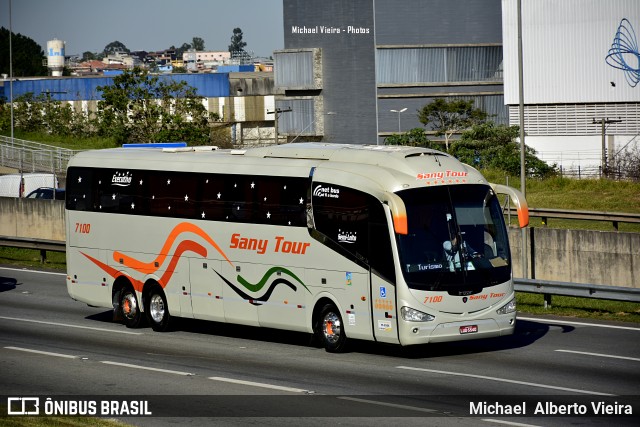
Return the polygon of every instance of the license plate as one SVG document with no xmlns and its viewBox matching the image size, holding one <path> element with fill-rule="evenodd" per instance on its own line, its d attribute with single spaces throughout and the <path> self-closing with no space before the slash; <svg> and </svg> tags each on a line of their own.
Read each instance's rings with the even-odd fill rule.
<svg viewBox="0 0 640 427">
<path fill-rule="evenodd" d="M 469 325 L 465 326 L 461 326 L 459 329 L 460 334 L 477 333 L 478 331 L 478 326 L 476 325 Z"/>
</svg>

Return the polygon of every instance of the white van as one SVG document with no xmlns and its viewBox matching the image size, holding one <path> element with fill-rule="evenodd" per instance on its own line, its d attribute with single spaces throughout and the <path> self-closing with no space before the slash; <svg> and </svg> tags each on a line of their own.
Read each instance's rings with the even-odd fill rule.
<svg viewBox="0 0 640 427">
<path fill-rule="evenodd" d="M 0 175 L 0 197 L 24 197 L 31 192 L 41 187 L 58 188 L 58 181 L 53 173 L 26 173 L 22 174 L 16 174 Z M 21 179 L 23 184 L 21 186 Z"/>
</svg>

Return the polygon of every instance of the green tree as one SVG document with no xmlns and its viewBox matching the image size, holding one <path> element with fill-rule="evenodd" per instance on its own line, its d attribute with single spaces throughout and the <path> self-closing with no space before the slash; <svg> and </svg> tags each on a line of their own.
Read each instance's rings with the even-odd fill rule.
<svg viewBox="0 0 640 427">
<path fill-rule="evenodd" d="M 0 98 L 0 133 L 4 133 L 11 130 L 11 107 L 4 99 Z"/>
<path fill-rule="evenodd" d="M 13 62 L 13 77 L 42 76 L 47 76 L 47 69 L 43 66 L 43 62 L 45 55 L 40 45 L 30 38 L 20 34 L 12 33 L 11 42 Z M 10 68 L 9 59 L 10 61 L 9 43 L 10 31 L 2 26 L 0 29 L 0 73 L 10 75 Z"/>
<path fill-rule="evenodd" d="M 85 51 L 82 56 L 82 60 L 85 61 L 97 60 L 97 55 L 94 53 L 89 51 Z"/>
<path fill-rule="evenodd" d="M 130 53 L 130 51 L 122 42 L 118 41 L 114 41 L 106 45 L 103 52 L 105 56 L 112 54 L 119 53 Z"/>
<path fill-rule="evenodd" d="M 243 31 L 239 28 L 233 28 L 233 34 L 231 38 L 231 43 L 228 48 L 229 52 L 244 52 L 247 43 L 243 41 Z"/>
<path fill-rule="evenodd" d="M 176 48 L 176 47 L 172 45 L 169 49 L 171 50 L 175 50 L 176 54 L 176 58 L 182 58 L 184 52 L 189 51 L 192 47 L 192 45 L 187 43 L 183 43 L 179 48 Z"/>
<path fill-rule="evenodd" d="M 385 138 L 385 145 L 396 145 L 413 146 L 430 148 L 439 150 L 443 147 L 439 144 L 429 140 L 424 129 L 420 128 L 413 128 L 407 132 L 391 135 Z"/>
<path fill-rule="evenodd" d="M 93 132 L 93 124 L 88 115 L 81 111 L 77 111 L 72 108 L 70 104 L 53 99 L 50 95 L 42 93 L 37 96 L 30 92 L 18 97 L 14 101 L 14 127 L 25 132 L 39 132 L 54 135 L 67 136 L 72 135 L 80 137 L 91 136 Z M 4 125 L 0 130 L 5 131 Z"/>
<path fill-rule="evenodd" d="M 196 50 L 197 51 L 204 51 L 205 49 L 205 43 L 203 39 L 199 37 L 193 37 L 192 40 L 192 45 L 191 43 L 192 48 Z"/>
<path fill-rule="evenodd" d="M 45 100 L 44 95 L 42 94 L 35 96 L 33 92 L 28 92 L 15 98 L 14 99 L 14 127 L 27 132 L 40 132 L 44 131 L 44 120 L 42 108 L 42 104 Z"/>
<path fill-rule="evenodd" d="M 430 103 L 425 105 L 418 113 L 418 118 L 420 122 L 434 130 L 436 136 L 444 136 L 447 151 L 449 150 L 449 146 L 452 136 L 465 130 L 476 124 L 483 123 L 489 115 L 481 109 L 473 107 L 473 100 L 453 99 L 448 101 L 443 98 L 436 98 Z"/>
<path fill-rule="evenodd" d="M 515 141 L 519 134 L 519 126 L 497 125 L 491 121 L 474 125 L 469 129 L 463 132 L 460 139 L 452 143 L 449 153 L 463 162 L 480 169 L 500 169 L 513 176 L 520 176 L 520 144 Z M 558 166 L 548 164 L 536 156 L 536 151 L 530 147 L 526 147 L 525 154 L 526 176 L 541 178 L 556 175 Z"/>
<path fill-rule="evenodd" d="M 197 145 L 210 144 L 210 116 L 202 103 L 202 97 L 198 96 L 195 89 L 183 81 L 177 81 L 168 76 L 159 77 L 139 68 L 135 68 L 113 78 L 113 84 L 98 87 L 103 99 L 98 105 L 98 122 L 101 135 L 115 138 L 118 143 L 141 142 L 185 141 Z"/>
</svg>

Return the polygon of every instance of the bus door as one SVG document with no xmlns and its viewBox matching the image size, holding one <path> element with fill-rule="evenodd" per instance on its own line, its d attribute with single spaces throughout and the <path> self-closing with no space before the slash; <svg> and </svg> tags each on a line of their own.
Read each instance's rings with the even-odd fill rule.
<svg viewBox="0 0 640 427">
<path fill-rule="evenodd" d="M 388 343 L 398 343 L 398 318 L 400 311 L 397 305 L 397 292 L 395 284 L 395 275 L 394 256 L 392 250 L 389 223 L 387 213 L 390 208 L 376 200 L 370 208 L 369 223 L 369 253 L 371 285 L 372 325 L 376 341 Z"/>
<path fill-rule="evenodd" d="M 388 343 L 398 343 L 398 332 L 397 327 L 398 323 L 397 314 L 399 311 L 396 306 L 396 291 L 395 286 L 377 275 L 372 270 L 371 277 L 371 288 L 372 322 L 373 330 L 376 341 Z"/>
<path fill-rule="evenodd" d="M 338 260 L 345 261 L 345 298 L 342 313 L 347 332 L 351 336 L 364 334 L 383 342 L 398 342 L 396 311 L 395 272 L 389 227 L 384 205 L 379 199 L 366 192 L 328 182 L 340 178 L 335 171 L 324 171 L 318 167 L 312 187 L 313 226 L 320 234 L 325 245 L 334 250 L 334 257 Z M 344 182 L 354 182 L 349 177 L 345 177 Z M 356 274 L 364 268 L 365 274 Z M 336 261 L 327 265 L 338 266 Z M 315 181 L 323 177 L 328 181 Z"/>
</svg>

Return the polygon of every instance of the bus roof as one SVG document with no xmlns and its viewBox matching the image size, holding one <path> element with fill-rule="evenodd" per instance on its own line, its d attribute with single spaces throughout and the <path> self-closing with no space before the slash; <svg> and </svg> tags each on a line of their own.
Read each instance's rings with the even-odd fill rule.
<svg viewBox="0 0 640 427">
<path fill-rule="evenodd" d="M 168 170 L 210 173 L 245 174 L 308 177 L 312 168 L 317 172 L 323 171 L 322 176 L 341 175 L 345 180 L 352 176 L 376 182 L 381 189 L 394 192 L 401 189 L 437 185 L 450 185 L 487 182 L 478 171 L 447 154 L 439 151 L 420 147 L 317 143 L 296 143 L 246 149 L 218 150 L 212 147 L 156 148 L 120 148 L 101 150 L 92 150 L 79 153 L 70 160 L 69 166 Z"/>
</svg>

